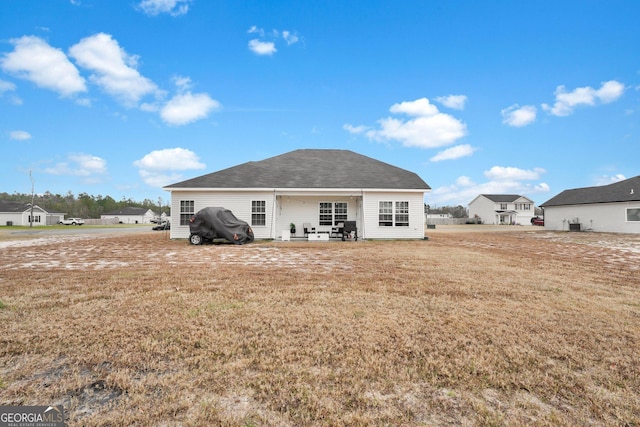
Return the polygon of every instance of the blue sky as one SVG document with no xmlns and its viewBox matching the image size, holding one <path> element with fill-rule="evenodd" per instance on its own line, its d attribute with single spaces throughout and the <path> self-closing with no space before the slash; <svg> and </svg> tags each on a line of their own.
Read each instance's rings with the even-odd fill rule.
<svg viewBox="0 0 640 427">
<path fill-rule="evenodd" d="M 351 150 L 418 173 L 433 189 L 424 199 L 431 206 L 467 204 L 480 193 L 512 193 L 525 195 L 540 204 L 565 189 L 605 184 L 640 175 L 640 1 L 348 1 L 70 0 L 3 0 L 0 6 L 0 192 L 31 193 L 30 170 L 37 192 L 87 194 L 139 200 L 169 198 L 162 186 L 250 161 L 260 160 L 300 148 L 335 148 Z"/>
</svg>

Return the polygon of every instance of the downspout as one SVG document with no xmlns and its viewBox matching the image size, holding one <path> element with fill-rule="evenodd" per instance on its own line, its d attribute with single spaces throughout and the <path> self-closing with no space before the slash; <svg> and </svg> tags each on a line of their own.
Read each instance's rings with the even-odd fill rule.
<svg viewBox="0 0 640 427">
<path fill-rule="evenodd" d="M 276 213 L 276 190 L 274 187 L 273 192 L 272 213 L 271 227 L 270 234 L 270 238 L 275 240 L 276 219 L 275 217 Z"/>
<path fill-rule="evenodd" d="M 362 187 L 361 189 L 361 199 L 362 219 L 361 218 L 362 232 L 361 237 L 364 241 L 366 235 L 365 228 L 366 218 L 365 211 L 364 196 L 364 192 Z"/>
</svg>

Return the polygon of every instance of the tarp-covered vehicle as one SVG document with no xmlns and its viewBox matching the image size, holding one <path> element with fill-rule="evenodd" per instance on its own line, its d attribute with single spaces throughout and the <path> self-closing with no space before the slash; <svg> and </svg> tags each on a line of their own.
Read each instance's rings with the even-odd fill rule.
<svg viewBox="0 0 640 427">
<path fill-rule="evenodd" d="M 225 239 L 235 244 L 243 244 L 252 242 L 254 239 L 253 231 L 247 222 L 237 219 L 231 211 L 222 207 L 207 207 L 197 212 L 190 220 L 190 235 L 189 240 L 191 244 L 198 245 L 207 242 L 211 242 L 217 239 Z"/>
</svg>

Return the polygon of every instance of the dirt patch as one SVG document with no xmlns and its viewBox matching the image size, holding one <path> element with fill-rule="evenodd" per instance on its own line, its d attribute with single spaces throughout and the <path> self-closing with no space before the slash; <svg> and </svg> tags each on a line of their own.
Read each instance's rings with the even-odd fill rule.
<svg viewBox="0 0 640 427">
<path fill-rule="evenodd" d="M 318 269 L 329 270 L 345 270 L 352 267 L 348 259 L 337 260 L 331 256 L 319 245 L 304 251 L 285 245 L 255 245 L 238 246 L 228 244 L 193 246 L 182 241 L 168 242 L 169 246 L 153 247 L 144 240 L 136 239 L 119 239 L 115 245 L 109 240 L 113 236 L 102 236 L 98 237 L 83 235 L 81 236 L 54 236 L 42 237 L 26 240 L 0 242 L 3 257 L 0 269 L 15 270 L 45 269 L 50 270 L 95 270 L 165 266 L 209 266 L 214 268 L 220 264 L 262 268 L 291 268 L 297 271 Z M 152 239 L 157 234 L 149 234 Z"/>
</svg>

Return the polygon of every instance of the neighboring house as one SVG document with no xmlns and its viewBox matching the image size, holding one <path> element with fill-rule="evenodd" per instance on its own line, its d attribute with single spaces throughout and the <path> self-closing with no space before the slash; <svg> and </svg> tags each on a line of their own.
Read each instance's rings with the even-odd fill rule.
<svg viewBox="0 0 640 427">
<path fill-rule="evenodd" d="M 603 186 L 589 187 L 566 190 L 540 205 L 544 208 L 545 229 L 553 230 L 589 230 L 605 232 L 640 233 L 640 175 L 626 180 Z"/>
<path fill-rule="evenodd" d="M 296 225 L 295 236 L 304 237 L 304 225 L 319 232 L 328 232 L 340 222 L 355 220 L 359 239 L 424 239 L 424 193 L 431 189 L 417 174 L 347 150 L 327 149 L 301 149 L 260 161 L 250 162 L 164 187 L 171 195 L 171 207 L 172 217 L 171 238 L 189 238 L 189 219 L 202 208 L 219 206 L 229 209 L 239 218 L 248 222 L 259 239 L 281 239 L 292 223 Z"/>
<path fill-rule="evenodd" d="M 426 217 L 427 220 L 432 219 L 450 219 L 452 218 L 452 214 L 448 213 L 441 213 L 439 214 L 427 214 Z"/>
<path fill-rule="evenodd" d="M 5 226 L 27 226 L 31 224 L 31 215 L 32 213 L 31 204 L 18 202 L 6 201 L 0 201 L 0 225 Z M 48 212 L 36 205 L 33 205 L 33 226 L 42 226 L 47 225 L 47 220 Z"/>
<path fill-rule="evenodd" d="M 156 214 L 151 209 L 135 207 L 127 207 L 116 210 L 100 215 L 102 220 L 109 219 L 117 219 L 120 223 L 127 224 L 151 224 L 151 220 L 155 218 Z"/>
<path fill-rule="evenodd" d="M 469 203 L 469 217 L 472 219 L 479 216 L 483 224 L 513 224 L 530 225 L 535 212 L 534 202 L 530 199 L 520 195 L 498 194 L 481 194 Z"/>
</svg>

